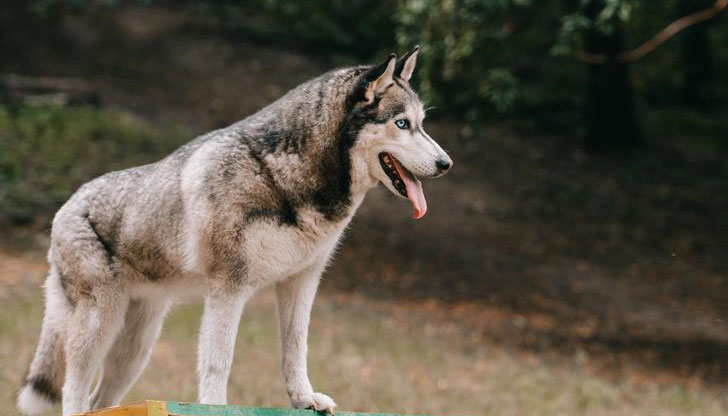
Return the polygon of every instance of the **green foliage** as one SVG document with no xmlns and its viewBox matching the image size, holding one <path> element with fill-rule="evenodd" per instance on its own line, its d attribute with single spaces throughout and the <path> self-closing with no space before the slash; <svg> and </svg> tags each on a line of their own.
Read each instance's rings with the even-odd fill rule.
<svg viewBox="0 0 728 416">
<path fill-rule="evenodd" d="M 127 114 L 115 111 L 99 110 L 88 107 L 21 107 L 13 110 L 0 105 L 0 221 L 23 222 L 31 220 L 38 213 L 52 211 L 65 201 L 78 186 L 92 178 L 107 172 L 153 161 L 164 155 L 188 138 L 179 130 L 159 132 Z"/>
<path fill-rule="evenodd" d="M 627 50 L 647 40 L 674 19 L 685 14 L 684 5 L 708 6 L 710 0 L 671 0 L 663 2 L 636 0 L 397 0 L 390 2 L 374 2 L 363 0 L 313 0 L 304 2 L 293 0 L 180 0 L 169 2 L 142 0 L 127 2 L 116 0 L 11 0 L 12 4 L 53 12 L 108 7 L 127 7 L 131 4 L 178 8 L 182 5 L 193 18 L 190 27 L 202 22 L 200 27 L 218 33 L 224 33 L 235 41 L 244 40 L 298 50 L 327 60 L 335 65 L 380 61 L 390 52 L 403 53 L 417 43 L 422 48 L 413 82 L 425 102 L 436 107 L 431 116 L 444 115 L 475 124 L 497 117 L 516 117 L 539 130 L 578 132 L 583 113 L 587 73 L 585 65 L 572 57 L 584 48 L 584 35 L 592 30 L 607 34 L 619 28 Z M 690 86 L 685 80 L 686 65 L 680 38 L 685 31 L 636 64 L 640 67 L 631 74 L 638 107 L 677 102 Z M 717 47 L 726 36 L 726 25 L 711 24 L 708 49 L 716 75 L 700 87 L 715 101 L 723 100 L 728 82 L 717 70 L 728 63 L 727 49 Z M 12 36 L 0 36 L 0 47 L 24 54 L 26 42 L 12 41 Z M 8 28 L 16 23 L 8 19 Z"/>
<path fill-rule="evenodd" d="M 64 10 L 70 10 L 81 11 L 86 8 L 98 6 L 101 7 L 117 7 L 122 5 L 124 1 L 118 0 L 31 0 L 23 2 L 27 11 L 38 17 L 48 17 L 57 16 Z M 141 6 L 147 6 L 151 4 L 153 0 L 135 0 L 134 4 Z"/>
<path fill-rule="evenodd" d="M 486 61 L 483 57 L 491 58 L 504 55 L 505 40 L 513 29 L 503 18 L 514 4 L 526 4 L 522 1 L 498 0 L 470 0 L 466 1 L 442 0 L 427 1 L 423 0 L 404 0 L 399 2 L 396 16 L 396 40 L 401 50 L 420 42 L 422 49 L 418 63 L 417 80 L 420 93 L 427 102 L 436 102 L 441 106 L 447 106 L 450 110 L 474 118 L 472 112 L 481 113 L 483 109 L 489 107 L 503 113 L 511 108 L 517 95 L 518 83 L 508 68 L 499 64 L 498 60 Z"/>
<path fill-rule="evenodd" d="M 624 23 L 628 21 L 631 15 L 632 4 L 635 1 L 623 0 L 603 0 L 604 6 L 593 21 L 593 24 L 596 29 L 605 33 L 610 33 L 614 28 L 616 24 Z M 586 5 L 590 0 L 582 0 L 582 5 Z"/>
<path fill-rule="evenodd" d="M 513 7 L 529 5 L 529 0 L 469 0 L 465 1 L 445 0 L 399 0 L 391 3 L 360 0 L 313 1 L 301 2 L 286 0 L 256 0 L 245 2 L 227 0 L 223 1 L 192 1 L 187 3 L 193 12 L 210 17 L 228 32 L 255 40 L 295 46 L 329 54 L 333 51 L 354 57 L 359 61 L 377 62 L 396 47 L 402 53 L 416 43 L 422 46 L 415 83 L 425 101 L 436 102 L 439 108 L 446 108 L 450 114 L 460 114 L 472 119 L 489 111 L 501 113 L 510 111 L 518 96 L 519 85 L 509 66 L 500 60 L 491 58 L 504 55 L 505 40 L 513 29 L 502 19 Z"/>
<path fill-rule="evenodd" d="M 591 27 L 592 21 L 581 12 L 576 12 L 563 17 L 561 27 L 559 31 L 558 40 L 551 49 L 551 53 L 556 56 L 564 56 L 573 54 L 577 50 L 581 49 L 582 45 L 580 35 Z"/>
<path fill-rule="evenodd" d="M 304 1 L 278 0 L 253 0 L 244 2 L 233 0 L 207 1 L 194 0 L 185 2 L 193 13 L 210 17 L 225 30 L 232 34 L 254 39 L 258 41 L 296 46 L 320 53 L 329 54 L 334 50 L 350 54 L 365 55 L 374 54 L 382 45 L 391 44 L 394 36 L 394 27 L 391 16 L 394 6 L 387 2 L 373 2 L 365 0 L 318 0 Z"/>
<path fill-rule="evenodd" d="M 482 89 L 480 93 L 485 96 L 498 112 L 502 113 L 511 109 L 516 98 L 518 85 L 516 78 L 512 75 L 510 71 L 504 68 L 494 68 L 489 71 L 485 80 L 480 86 Z"/>
<path fill-rule="evenodd" d="M 583 32 L 593 29 L 604 34 L 610 34 L 618 27 L 628 23 L 632 16 L 632 11 L 638 0 L 579 0 L 579 9 L 563 17 L 561 27 L 559 31 L 558 40 L 552 48 L 551 53 L 558 56 L 569 55 L 583 48 L 581 40 Z M 592 17 L 589 12 L 589 8 L 600 8 Z"/>
<path fill-rule="evenodd" d="M 377 62 L 393 50 L 402 53 L 416 43 L 422 47 L 413 81 L 423 99 L 437 108 L 436 114 L 452 116 L 473 123 L 496 116 L 515 115 L 556 127 L 563 120 L 571 130 L 583 107 L 585 74 L 583 65 L 569 56 L 583 49 L 584 34 L 591 30 L 607 35 L 617 29 L 624 33 L 626 45 L 638 45 L 680 15 L 680 5 L 686 1 L 649 2 L 641 0 L 455 0 L 396 0 L 392 2 L 370 2 L 362 0 L 306 1 L 282 0 L 222 1 L 190 0 L 185 2 L 195 12 L 209 17 L 231 33 L 254 40 L 278 44 L 316 52 L 323 56 L 344 55 L 347 62 Z M 640 62 L 641 70 L 633 75 L 637 95 L 655 90 L 660 94 L 674 96 L 681 87 L 682 64 L 675 42 L 663 46 L 647 60 Z M 723 49 L 712 47 L 716 69 L 726 60 L 719 56 Z M 717 35 L 725 31 L 719 24 L 710 29 Z M 716 91 L 725 87 L 723 82 L 710 88 Z"/>
</svg>

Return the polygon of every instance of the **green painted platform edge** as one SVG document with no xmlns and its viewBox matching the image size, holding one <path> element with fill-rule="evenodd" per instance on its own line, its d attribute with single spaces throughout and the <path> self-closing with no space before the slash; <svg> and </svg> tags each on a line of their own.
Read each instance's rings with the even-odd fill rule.
<svg viewBox="0 0 728 416">
<path fill-rule="evenodd" d="M 319 416 L 325 413 L 310 410 L 296 409 L 266 408 L 267 407 L 250 407 L 231 405 L 206 405 L 194 403 L 171 402 L 167 401 L 166 406 L 167 413 L 171 416 L 173 415 L 186 416 Z M 335 416 L 402 416 L 397 414 L 385 413 L 368 413 L 354 412 L 336 411 Z M 428 416 L 426 415 L 410 415 L 413 416 Z"/>
</svg>

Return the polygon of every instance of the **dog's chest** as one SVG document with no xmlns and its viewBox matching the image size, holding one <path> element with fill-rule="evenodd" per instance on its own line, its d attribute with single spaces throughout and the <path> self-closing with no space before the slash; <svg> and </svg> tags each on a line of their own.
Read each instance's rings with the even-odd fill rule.
<svg viewBox="0 0 728 416">
<path fill-rule="evenodd" d="M 260 221 L 250 226 L 246 232 L 244 247 L 249 278 L 255 280 L 280 280 L 297 273 L 321 261 L 325 262 L 341 236 L 344 229 L 350 220 L 351 216 L 335 222 L 326 220 L 317 212 L 307 210 L 299 213 L 297 225 L 280 224 L 275 221 Z"/>
</svg>

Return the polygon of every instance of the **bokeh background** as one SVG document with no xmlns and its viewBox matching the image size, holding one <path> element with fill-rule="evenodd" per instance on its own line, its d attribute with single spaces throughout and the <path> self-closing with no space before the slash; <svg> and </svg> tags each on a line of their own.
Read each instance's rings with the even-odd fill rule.
<svg viewBox="0 0 728 416">
<path fill-rule="evenodd" d="M 105 172 L 154 161 L 197 135 L 246 117 L 300 83 L 334 67 L 379 62 L 390 52 L 403 53 L 418 42 L 422 48 L 413 82 L 430 109 L 425 127 L 451 154 L 456 164 L 451 174 L 424 184 L 430 207 L 423 221 L 410 220 L 410 206 L 382 189 L 372 191 L 353 222 L 322 284 L 311 327 L 310 367 L 315 387 L 332 395 L 343 410 L 472 415 L 728 415 L 728 27 L 724 1 L 682 0 L 464 0 L 322 1 L 266 0 L 240 1 L 3 0 L 0 19 L 0 413 L 14 415 L 14 395 L 32 355 L 39 331 L 43 307 L 40 286 L 47 269 L 44 259 L 51 215 L 80 184 Z M 228 396 L 233 404 L 288 406 L 279 371 L 274 297 L 266 290 L 251 302 L 242 320 Z M 195 304 L 178 306 L 170 315 L 146 372 L 126 400 L 150 398 L 195 401 L 196 335 L 201 308 Z M 625 55 L 675 20 L 711 6 L 712 18 L 682 31 L 645 55 L 626 63 Z"/>
</svg>

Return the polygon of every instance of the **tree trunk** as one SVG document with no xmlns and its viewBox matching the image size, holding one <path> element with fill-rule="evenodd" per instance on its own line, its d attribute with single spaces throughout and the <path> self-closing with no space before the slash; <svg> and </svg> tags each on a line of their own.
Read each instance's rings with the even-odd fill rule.
<svg viewBox="0 0 728 416">
<path fill-rule="evenodd" d="M 681 35 L 681 56 L 683 63 L 683 79 L 681 95 L 687 104 L 696 105 L 704 105 L 709 101 L 710 89 L 710 84 L 713 78 L 712 58 L 710 48 L 708 33 L 708 29 L 712 19 L 687 28 Z M 678 4 L 678 18 L 690 14 L 709 6 L 713 1 L 680 0 Z"/>
<path fill-rule="evenodd" d="M 587 101 L 587 134 L 584 147 L 592 151 L 604 151 L 630 149 L 638 146 L 641 142 L 641 137 L 635 114 L 634 100 L 628 63 L 617 62 L 616 57 L 624 48 L 623 33 L 618 26 L 610 33 L 606 34 L 593 29 L 587 31 L 584 36 L 585 46 L 588 52 L 595 54 L 604 54 L 613 58 L 602 64 L 589 64 L 589 71 Z M 602 0 L 593 0 L 586 7 L 586 15 L 593 20 L 604 6 Z"/>
</svg>

